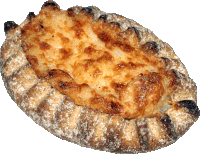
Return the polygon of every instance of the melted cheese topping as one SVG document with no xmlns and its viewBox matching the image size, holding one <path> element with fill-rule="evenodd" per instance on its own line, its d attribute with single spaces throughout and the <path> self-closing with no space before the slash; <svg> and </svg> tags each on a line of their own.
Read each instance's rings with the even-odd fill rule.
<svg viewBox="0 0 200 154">
<path fill-rule="evenodd" d="M 166 101 L 167 97 L 172 91 L 175 79 L 173 72 L 166 70 L 164 62 L 155 56 L 155 52 L 149 44 L 139 45 L 139 39 L 133 28 L 122 31 L 117 23 L 107 23 L 104 19 L 100 19 L 94 22 L 93 16 L 83 9 L 79 14 L 75 14 L 72 10 L 62 11 L 58 8 L 48 6 L 43 8 L 37 16 L 32 18 L 30 22 L 22 28 L 22 35 L 23 47 L 26 53 L 26 57 L 34 69 L 37 75 L 41 78 L 45 78 L 52 86 L 73 99 L 77 105 L 87 106 L 101 111 L 102 112 L 113 114 L 118 114 L 125 118 L 150 116 L 154 114 L 163 106 Z"/>
</svg>

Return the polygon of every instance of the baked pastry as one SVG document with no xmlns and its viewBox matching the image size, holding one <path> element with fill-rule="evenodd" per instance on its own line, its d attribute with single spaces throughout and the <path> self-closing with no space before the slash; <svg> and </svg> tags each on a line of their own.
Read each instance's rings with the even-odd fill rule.
<svg viewBox="0 0 200 154">
<path fill-rule="evenodd" d="M 114 14 L 107 14 L 94 7 L 73 7 L 63 12 L 55 2 L 49 1 L 43 5 L 39 15 L 29 14 L 26 20 L 19 26 L 13 22 L 5 22 L 6 40 L 1 49 L 1 73 L 7 89 L 12 98 L 25 113 L 29 116 L 37 123 L 53 134 L 63 139 L 86 147 L 113 152 L 124 153 L 134 153 L 151 151 L 168 145 L 175 142 L 178 138 L 182 136 L 199 117 L 199 110 L 196 104 L 196 85 L 189 77 L 186 68 L 175 54 L 170 46 L 156 37 L 151 31 L 143 27 L 137 23 L 122 16 Z"/>
</svg>

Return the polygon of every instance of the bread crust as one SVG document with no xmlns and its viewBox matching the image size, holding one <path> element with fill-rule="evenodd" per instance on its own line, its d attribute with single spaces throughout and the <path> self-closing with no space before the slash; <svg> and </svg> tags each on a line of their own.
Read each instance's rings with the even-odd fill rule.
<svg viewBox="0 0 200 154">
<path fill-rule="evenodd" d="M 127 30 L 130 26 L 138 36 L 140 45 L 144 45 L 149 42 L 156 42 L 157 48 L 157 56 L 164 59 L 168 68 L 174 70 L 178 83 L 179 83 L 171 98 L 172 101 L 177 103 L 170 105 L 166 112 L 162 115 L 157 115 L 152 117 L 138 118 L 134 118 L 130 120 L 124 118 L 118 115 L 112 115 L 100 112 L 94 109 L 77 105 L 72 99 L 65 95 L 64 95 L 54 88 L 45 80 L 38 77 L 26 57 L 21 45 L 21 28 L 23 28 L 25 24 L 29 22 L 30 18 L 28 18 L 18 27 L 14 26 L 6 32 L 7 38 L 1 49 L 1 73 L 7 89 L 10 95 L 20 108 L 38 124 L 42 126 L 54 135 L 71 142 L 73 142 L 86 147 L 113 152 L 124 153 L 134 153 L 151 151 L 168 145 L 174 142 L 186 132 L 189 128 L 199 117 L 199 111 L 196 104 L 197 100 L 196 95 L 196 86 L 192 79 L 189 78 L 186 68 L 175 54 L 170 46 L 156 37 L 151 31 L 143 27 L 136 22 L 116 14 L 106 14 L 95 7 L 90 7 L 89 12 L 93 14 L 94 19 L 104 18 L 106 22 L 117 22 L 122 30 Z M 83 8 L 78 6 L 70 8 L 72 13 L 78 14 Z M 58 6 L 54 4 L 53 7 L 57 8 Z"/>
</svg>

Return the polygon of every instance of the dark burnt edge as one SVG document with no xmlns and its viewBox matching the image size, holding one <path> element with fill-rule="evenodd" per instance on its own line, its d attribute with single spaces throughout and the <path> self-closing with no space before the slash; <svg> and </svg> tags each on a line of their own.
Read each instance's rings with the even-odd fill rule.
<svg viewBox="0 0 200 154">
<path fill-rule="evenodd" d="M 176 106 L 177 104 L 177 106 L 182 108 L 188 113 L 194 116 L 196 120 L 197 120 L 200 115 L 200 111 L 198 107 L 195 102 L 196 101 L 190 100 L 184 100 L 177 102 Z"/>
<path fill-rule="evenodd" d="M 155 41 L 149 41 L 141 45 L 141 48 L 146 52 L 150 54 L 157 54 L 159 52 L 158 45 Z"/>
<path fill-rule="evenodd" d="M 98 19 L 101 20 L 101 19 L 105 21 L 105 22 L 110 24 L 114 26 L 116 26 L 120 28 L 122 31 L 121 24 L 119 22 L 115 21 L 107 21 L 108 17 L 109 14 L 101 14 Z M 139 40 L 141 39 L 140 32 L 137 28 L 132 26 L 133 27 L 129 27 L 125 30 L 129 30 L 130 29 L 134 31 Z M 125 31 L 124 29 L 123 31 Z"/>
<path fill-rule="evenodd" d="M 99 16 L 99 19 L 107 20 L 107 15 L 105 14 L 103 14 Z"/>
<path fill-rule="evenodd" d="M 165 57 L 160 57 L 164 63 L 167 70 L 168 68 L 168 70 L 171 69 L 170 60 L 169 58 Z M 174 73 L 175 73 L 175 72 L 174 71 Z"/>
<path fill-rule="evenodd" d="M 53 6 L 54 7 L 58 7 L 58 4 L 56 2 L 52 1 L 48 0 L 50 1 L 45 2 L 42 7 Z"/>
<path fill-rule="evenodd" d="M 184 78 L 185 78 L 185 74 L 184 74 L 180 72 L 175 69 L 171 69 L 171 65 L 168 66 L 170 67 L 169 70 L 170 68 L 173 72 L 175 76 L 176 80 L 175 79 L 176 85 L 177 87 L 176 88 L 179 86 L 181 85 L 181 79 Z"/>
<path fill-rule="evenodd" d="M 105 23 L 111 24 L 109 25 L 113 27 L 111 28 L 117 28 L 121 29 L 121 26 L 119 22 L 111 21 L 113 22 L 108 22 L 106 18 L 107 18 L 106 16 L 105 18 L 100 16 L 98 19 L 99 20 L 101 20 Z"/>
<path fill-rule="evenodd" d="M 83 7 L 81 11 L 85 11 L 89 14 L 93 14 L 93 11 L 91 7 Z"/>
<path fill-rule="evenodd" d="M 73 7 L 69 8 L 67 10 L 67 15 L 70 17 L 74 17 L 75 15 L 75 13 Z"/>
<path fill-rule="evenodd" d="M 149 141 L 149 132 L 147 123 L 147 119 L 145 118 L 139 118 L 141 119 L 137 119 L 136 122 L 136 130 L 137 132 L 140 145 L 139 151 L 144 152 L 148 151 Z"/>
<path fill-rule="evenodd" d="M 178 135 L 175 128 L 174 129 L 174 125 L 172 123 L 170 116 L 166 114 L 165 116 L 161 117 L 159 117 L 159 118 L 161 122 L 164 126 L 166 130 L 166 134 L 167 133 L 171 143 L 175 142 L 178 138 Z"/>
<path fill-rule="evenodd" d="M 36 17 L 37 16 L 33 13 L 35 12 L 29 12 L 29 14 L 27 16 L 27 20 L 30 21 L 31 19 Z"/>
<path fill-rule="evenodd" d="M 131 29 L 133 30 L 139 39 L 141 39 L 139 30 L 135 27 L 128 27 L 128 30 Z"/>
<path fill-rule="evenodd" d="M 149 41 L 149 43 L 153 45 L 152 48 L 156 50 L 157 52 L 158 50 L 158 46 L 156 42 L 154 41 Z"/>
<path fill-rule="evenodd" d="M 17 28 L 19 25 L 18 25 L 13 21 L 8 21 L 4 23 L 4 32 L 7 33 L 8 33 L 9 30 Z"/>
</svg>

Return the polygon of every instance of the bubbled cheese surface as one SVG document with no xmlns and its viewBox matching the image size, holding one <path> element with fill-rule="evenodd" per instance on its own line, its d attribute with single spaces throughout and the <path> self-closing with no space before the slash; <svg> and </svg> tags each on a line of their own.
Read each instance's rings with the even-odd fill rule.
<svg viewBox="0 0 200 154">
<path fill-rule="evenodd" d="M 92 18 L 94 17 L 85 10 L 77 14 L 70 10 L 65 11 L 49 6 L 42 9 L 38 15 L 32 18 L 30 22 L 22 28 L 22 34 L 23 48 L 26 53 L 26 56 L 38 76 L 47 80 L 52 86 L 73 99 L 77 105 L 87 106 L 109 114 L 118 114 L 125 118 L 143 117 L 150 116 L 157 113 L 165 104 L 173 89 L 175 77 L 173 72 L 166 69 L 164 61 L 156 56 L 156 53 L 144 45 L 139 44 L 139 38 L 133 28 L 122 31 L 117 23 L 108 23 L 103 18 L 96 21 Z"/>
</svg>

